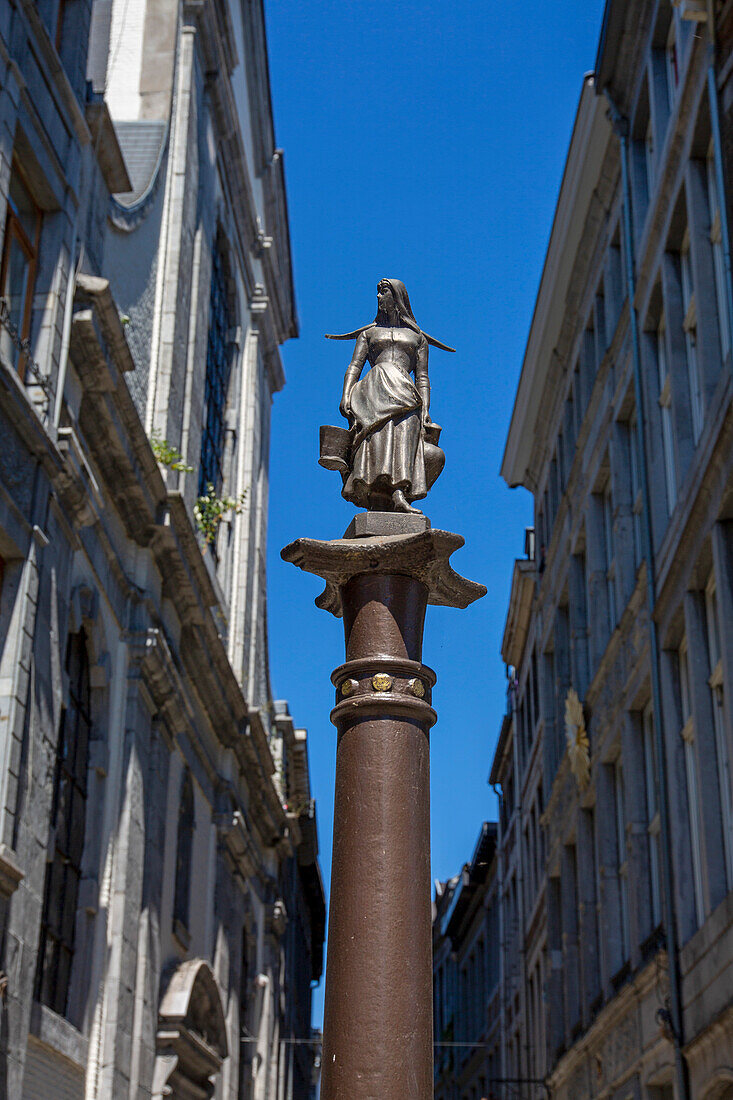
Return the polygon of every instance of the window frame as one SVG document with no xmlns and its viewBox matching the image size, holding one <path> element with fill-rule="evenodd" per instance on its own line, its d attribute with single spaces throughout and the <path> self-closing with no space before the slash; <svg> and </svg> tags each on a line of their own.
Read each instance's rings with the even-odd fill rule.
<svg viewBox="0 0 733 1100">
<path fill-rule="evenodd" d="M 671 403 L 671 380 L 666 345 L 666 317 L 662 312 L 656 331 L 657 368 L 658 374 L 659 396 L 658 401 L 662 424 L 662 439 L 668 516 L 672 514 L 677 500 L 677 483 Z"/>
<path fill-rule="evenodd" d="M 68 705 L 62 708 L 57 741 L 51 819 L 51 842 L 53 854 L 46 867 L 43 904 L 35 983 L 35 998 L 62 1017 L 67 1017 L 73 970 L 77 911 L 86 836 L 87 784 L 89 764 L 89 748 L 92 736 L 90 665 L 86 632 L 82 629 L 68 638 L 65 666 L 69 681 Z M 52 910 L 54 886 L 59 886 L 59 879 L 63 882 L 60 908 Z M 73 678 L 71 664 L 79 654 L 79 673 Z M 82 723 L 86 728 L 86 741 L 80 743 L 79 732 Z M 83 760 L 79 758 L 80 744 L 83 744 Z M 61 966 L 65 959 L 65 972 Z"/>
<path fill-rule="evenodd" d="M 726 733 L 725 695 L 720 637 L 720 623 L 716 593 L 715 575 L 711 573 L 705 589 L 705 612 L 709 665 L 708 685 L 711 693 L 711 705 L 713 716 L 713 730 L 715 742 L 723 834 L 723 846 L 728 888 L 733 884 L 733 808 L 731 801 L 730 762 Z"/>
<path fill-rule="evenodd" d="M 191 896 L 191 874 L 196 823 L 195 818 L 195 795 L 190 769 L 184 766 L 180 788 L 176 840 L 176 854 L 173 905 L 173 929 L 178 938 L 186 938 L 190 928 Z"/>
<path fill-rule="evenodd" d="M 629 866 L 626 843 L 626 818 L 624 802 L 625 793 L 622 761 L 620 755 L 613 763 L 614 809 L 616 832 L 617 858 L 617 871 L 619 883 L 619 896 L 623 960 L 624 964 L 630 959 L 631 949 L 629 890 Z"/>
<path fill-rule="evenodd" d="M 654 930 L 662 924 L 661 877 L 661 821 L 657 795 L 656 781 L 657 765 L 656 746 L 654 738 L 654 717 L 652 704 L 650 701 L 642 712 L 641 718 L 645 779 L 644 783 L 646 808 L 652 920 Z"/>
<path fill-rule="evenodd" d="M 706 160 L 706 167 L 710 224 L 710 242 L 712 246 L 714 275 L 721 355 L 721 361 L 725 361 L 731 349 L 731 337 L 726 286 L 725 262 L 722 235 L 722 224 L 716 170 L 714 146 L 711 140 Z"/>
<path fill-rule="evenodd" d="M 668 104 L 670 113 L 674 111 L 680 83 L 680 68 L 679 45 L 680 39 L 677 16 L 677 12 L 673 9 L 664 49 Z"/>
<path fill-rule="evenodd" d="M 699 360 L 697 352 L 697 318 L 691 255 L 689 229 L 686 229 L 680 254 L 680 269 L 684 318 L 683 325 L 685 339 L 686 359 L 693 437 L 695 445 L 699 442 L 704 422 L 704 409 Z"/>
<path fill-rule="evenodd" d="M 230 335 L 234 324 L 228 286 L 229 275 L 222 235 L 220 231 L 215 239 L 212 255 L 206 361 L 199 469 L 199 495 L 207 493 L 209 484 L 213 486 L 215 493 L 221 493 L 224 480 L 223 462 L 225 447 L 226 415 L 229 388 L 234 362 L 234 350 Z"/>
<path fill-rule="evenodd" d="M 695 752 L 695 734 L 691 695 L 687 640 L 683 638 L 678 651 L 680 694 L 682 717 L 682 726 L 680 733 L 683 743 L 688 802 L 691 851 L 695 907 L 697 927 L 702 925 L 705 913 L 704 892 L 701 858 L 701 834 L 699 780 L 697 762 Z"/>
<path fill-rule="evenodd" d="M 7 303 L 9 316 L 9 298 L 6 294 L 6 283 L 10 258 L 10 246 L 12 241 L 16 239 L 25 256 L 27 264 L 26 273 L 26 283 L 23 293 L 23 305 L 17 330 L 19 339 L 23 342 L 29 338 L 32 318 L 32 308 L 38 262 L 42 221 L 42 211 L 35 200 L 19 162 L 14 156 L 11 163 L 11 173 L 6 200 L 6 215 L 2 249 L 0 260 L 0 298 Z M 12 200 L 10 184 L 15 174 L 33 207 L 35 222 L 34 241 L 29 237 L 24 227 L 19 213 L 16 209 Z M 26 353 L 16 350 L 13 364 L 20 375 L 24 375 L 26 362 Z"/>
</svg>

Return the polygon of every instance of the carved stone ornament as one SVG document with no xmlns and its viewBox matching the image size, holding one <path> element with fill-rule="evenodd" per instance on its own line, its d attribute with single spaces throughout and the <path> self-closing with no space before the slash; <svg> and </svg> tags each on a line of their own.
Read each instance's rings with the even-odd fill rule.
<svg viewBox="0 0 733 1100">
<path fill-rule="evenodd" d="M 169 1096 L 189 1096 L 212 1097 L 215 1090 L 215 1079 L 228 1052 L 225 1018 L 218 986 L 209 965 L 204 959 L 194 958 L 182 962 L 173 974 L 162 997 L 159 1009 L 153 1094 L 154 1100 Z"/>
<path fill-rule="evenodd" d="M 586 729 L 582 704 L 575 688 L 570 688 L 566 697 L 565 710 L 565 731 L 571 770 L 577 781 L 580 788 L 584 790 L 590 779 L 590 747 Z"/>
</svg>

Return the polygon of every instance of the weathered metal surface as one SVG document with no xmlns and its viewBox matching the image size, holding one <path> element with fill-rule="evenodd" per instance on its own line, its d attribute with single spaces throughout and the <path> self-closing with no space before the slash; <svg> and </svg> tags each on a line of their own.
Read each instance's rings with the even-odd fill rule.
<svg viewBox="0 0 733 1100">
<path fill-rule="evenodd" d="M 416 578 L 399 575 L 361 575 L 349 579 L 342 591 L 347 662 L 334 673 L 338 701 L 331 715 L 338 730 L 333 852 L 321 1094 L 323 1100 L 428 1100 L 432 1095 L 432 970 L 429 809 L 429 730 L 436 718 L 428 700 L 416 697 L 409 686 L 418 677 L 425 686 L 434 684 L 435 674 L 422 663 L 422 635 L 428 588 Z M 345 700 L 337 687 L 350 679 L 358 685 Z M 387 677 L 389 690 L 374 690 L 373 679 Z"/>
<path fill-rule="evenodd" d="M 339 617 L 343 614 L 341 592 L 344 584 L 355 574 L 403 574 L 413 576 L 426 585 L 430 604 L 464 608 L 486 593 L 486 587 L 454 573 L 449 561 L 451 554 L 465 544 L 461 535 L 433 529 L 414 534 L 389 534 L 358 538 L 325 541 L 301 538 L 286 546 L 281 553 L 283 559 L 326 580 L 326 589 L 316 600 L 317 606 Z"/>
<path fill-rule="evenodd" d="M 373 322 L 350 333 L 328 338 L 357 340 L 345 375 L 340 410 L 350 427 L 321 426 L 319 464 L 342 474 L 344 499 L 369 510 L 403 513 L 419 513 L 410 502 L 424 498 L 444 467 L 445 456 L 439 445 L 441 428 L 430 419 L 430 384 L 428 374 L 428 345 L 454 351 L 422 331 L 416 322 L 404 284 L 398 279 L 381 279 L 377 288 L 377 314 Z"/>
</svg>

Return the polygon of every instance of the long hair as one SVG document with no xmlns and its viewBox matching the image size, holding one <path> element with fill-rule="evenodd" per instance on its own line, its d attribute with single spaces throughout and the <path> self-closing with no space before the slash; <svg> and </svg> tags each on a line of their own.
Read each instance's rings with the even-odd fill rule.
<svg viewBox="0 0 733 1100">
<path fill-rule="evenodd" d="M 401 322 L 405 326 L 424 336 L 428 344 L 445 351 L 454 352 L 455 350 L 430 336 L 420 328 L 414 316 L 406 287 L 401 280 L 394 278 L 380 279 L 380 283 L 388 283 L 392 291 L 397 312 Z M 369 324 L 351 332 L 342 334 L 326 334 L 326 338 L 340 340 L 354 339 L 362 333 L 378 325 L 379 315 L 379 310 L 374 321 Z"/>
</svg>

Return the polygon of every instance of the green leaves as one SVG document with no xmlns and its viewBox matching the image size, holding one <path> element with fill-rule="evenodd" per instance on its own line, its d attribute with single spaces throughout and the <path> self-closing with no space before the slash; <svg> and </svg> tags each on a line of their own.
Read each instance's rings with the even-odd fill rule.
<svg viewBox="0 0 733 1100">
<path fill-rule="evenodd" d="M 150 442 L 156 459 L 158 463 L 176 472 L 182 472 L 189 473 L 193 472 L 193 467 L 186 464 L 183 460 L 182 454 L 164 438 L 160 437 L 157 432 L 154 432 Z"/>
<path fill-rule="evenodd" d="M 229 513 L 240 514 L 243 510 L 246 497 L 246 490 L 242 491 L 237 498 L 218 496 L 213 484 L 209 483 L 205 494 L 199 496 L 194 507 L 194 516 L 199 530 L 202 534 L 207 545 L 214 541 L 220 523 Z"/>
</svg>

